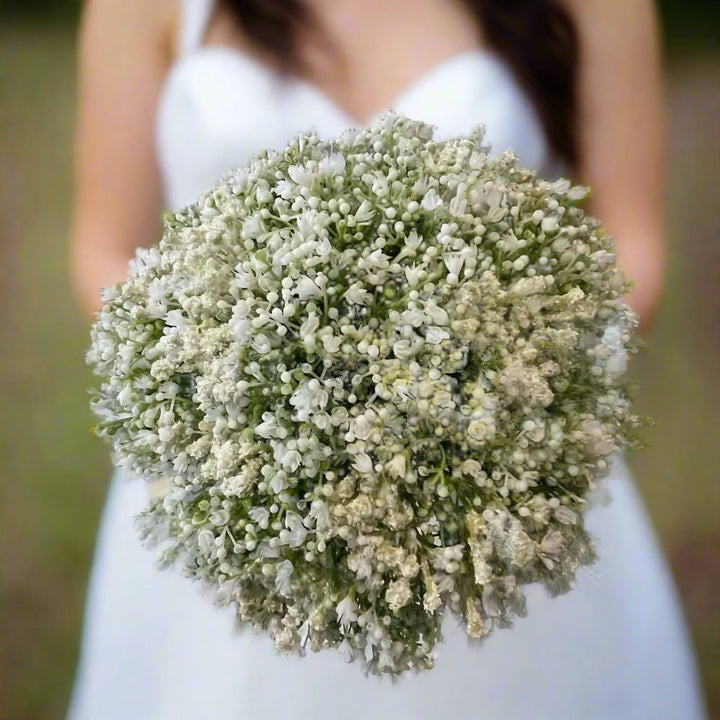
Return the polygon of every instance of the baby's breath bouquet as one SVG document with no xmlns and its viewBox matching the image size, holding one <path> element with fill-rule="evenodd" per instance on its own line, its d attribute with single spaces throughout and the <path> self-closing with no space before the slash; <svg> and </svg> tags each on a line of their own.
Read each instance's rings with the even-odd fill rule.
<svg viewBox="0 0 720 720">
<path fill-rule="evenodd" d="M 104 380 L 93 401 L 100 435 L 111 441 L 116 465 L 167 487 L 138 518 L 145 541 L 162 546 L 161 565 L 180 564 L 187 576 L 201 579 L 219 604 L 235 604 L 239 625 L 264 630 L 286 652 L 336 648 L 371 672 L 395 674 L 433 666 L 444 611 L 454 612 L 472 638 L 481 638 L 524 612 L 523 584 L 541 581 L 553 594 L 571 589 L 577 568 L 595 559 L 592 539 L 582 525 L 589 494 L 608 471 L 608 456 L 629 443 L 639 419 L 631 413 L 623 372 L 636 319 L 620 298 L 629 285 L 616 266 L 613 242 L 580 207 L 588 189 L 540 179 L 508 153 L 491 156 L 479 128 L 469 137 L 435 142 L 432 126 L 390 113 L 366 130 L 350 130 L 331 142 L 301 134 L 280 152 L 263 152 L 242 169 L 231 171 L 193 205 L 167 217 L 159 246 L 137 251 L 128 280 L 104 292 L 104 306 L 94 327 L 88 359 Z"/>
</svg>

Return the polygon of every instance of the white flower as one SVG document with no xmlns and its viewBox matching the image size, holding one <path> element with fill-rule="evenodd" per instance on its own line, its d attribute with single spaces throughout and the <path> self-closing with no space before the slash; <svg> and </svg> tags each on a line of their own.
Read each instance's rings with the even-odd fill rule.
<svg viewBox="0 0 720 720">
<path fill-rule="evenodd" d="M 424 321 L 424 314 L 422 310 L 418 308 L 411 309 L 407 309 L 400 314 L 400 319 L 402 323 L 415 327 L 420 327 Z"/>
<path fill-rule="evenodd" d="M 524 277 L 520 279 L 510 288 L 510 292 L 516 295 L 523 296 L 528 296 L 544 292 L 546 286 L 544 278 L 541 276 L 534 276 L 532 277 Z"/>
<path fill-rule="evenodd" d="M 266 412 L 262 414 L 263 422 L 259 424 L 255 427 L 255 433 L 261 437 L 268 439 L 272 437 L 282 437 L 284 434 L 279 432 L 281 428 L 275 415 L 269 412 Z"/>
<path fill-rule="evenodd" d="M 370 270 L 387 269 L 389 266 L 389 256 L 384 253 L 379 249 L 376 249 L 365 257 L 360 259 L 358 262 L 359 267 L 366 268 Z"/>
<path fill-rule="evenodd" d="M 345 169 L 346 163 L 344 155 L 336 152 L 322 158 L 319 163 L 318 169 L 321 174 L 329 176 L 333 176 L 342 175 Z"/>
<path fill-rule="evenodd" d="M 371 203 L 367 200 L 363 200 L 358 208 L 355 212 L 354 217 L 356 224 L 360 224 L 368 222 L 374 217 L 375 211 Z"/>
<path fill-rule="evenodd" d="M 411 359 L 424 345 L 424 339 L 416 334 L 410 332 L 410 336 L 396 341 L 393 345 L 393 352 L 396 358 L 403 360 Z"/>
<path fill-rule="evenodd" d="M 365 413 L 351 420 L 351 431 L 356 438 L 363 440 L 368 439 L 375 426 L 375 420 L 371 413 Z"/>
<path fill-rule="evenodd" d="M 302 456 L 298 450 L 289 448 L 285 444 L 278 442 L 273 442 L 273 451 L 274 461 L 280 464 L 283 469 L 289 472 L 294 472 L 300 465 L 302 460 Z"/>
<path fill-rule="evenodd" d="M 448 270 L 448 272 L 456 276 L 459 276 L 464 262 L 464 257 L 458 253 L 444 253 L 443 260 Z"/>
<path fill-rule="evenodd" d="M 319 318 L 315 312 L 311 311 L 300 327 L 300 336 L 304 343 L 310 348 L 314 348 L 315 338 L 315 333 L 321 324 Z"/>
<path fill-rule="evenodd" d="M 473 420 L 468 424 L 467 431 L 468 436 L 478 443 L 493 435 L 494 429 L 494 421 L 492 416 L 484 415 L 479 418 Z"/>
<path fill-rule="evenodd" d="M 474 459 L 470 458 L 462 462 L 461 469 L 462 473 L 478 478 L 481 477 L 482 467 L 481 463 Z"/>
<path fill-rule="evenodd" d="M 338 651 L 341 655 L 346 663 L 350 663 L 355 655 L 355 652 L 353 651 L 353 647 L 347 637 L 345 637 L 338 647 Z"/>
<path fill-rule="evenodd" d="M 168 326 L 177 328 L 180 331 L 184 330 L 188 323 L 187 318 L 184 317 L 182 310 L 176 310 L 168 311 L 165 321 Z"/>
<path fill-rule="evenodd" d="M 249 180 L 250 174 L 246 168 L 234 168 L 228 173 L 227 180 L 228 182 L 235 190 L 240 191 L 246 188 Z"/>
<path fill-rule="evenodd" d="M 439 307 L 434 300 L 430 300 L 424 306 L 423 310 L 430 323 L 441 326 L 449 324 L 449 316 L 445 309 Z"/>
<path fill-rule="evenodd" d="M 408 234 L 405 240 L 405 247 L 414 251 L 417 251 L 423 242 L 423 239 L 414 228 Z"/>
<path fill-rule="evenodd" d="M 215 547 L 215 536 L 213 532 L 208 529 L 203 529 L 198 533 L 197 540 L 199 549 L 203 554 L 208 555 Z"/>
<path fill-rule="evenodd" d="M 269 353 L 272 347 L 270 340 L 266 335 L 257 334 L 252 337 L 251 341 L 251 345 L 258 353 L 263 354 Z"/>
<path fill-rule="evenodd" d="M 353 598 L 349 595 L 347 595 L 336 605 L 337 622 L 341 627 L 345 628 L 349 627 L 351 623 L 356 622 L 358 618 L 357 613 L 357 606 Z"/>
<path fill-rule="evenodd" d="M 292 562 L 286 559 L 276 564 L 276 569 L 275 586 L 277 591 L 282 595 L 289 596 L 291 589 L 291 584 L 290 579 L 294 570 Z"/>
<path fill-rule="evenodd" d="M 390 583 L 385 594 L 385 599 L 391 610 L 396 611 L 400 609 L 409 603 L 412 597 L 411 589 L 407 578 L 401 578 Z"/>
<path fill-rule="evenodd" d="M 343 342 L 343 338 L 340 336 L 332 336 L 330 331 L 323 334 L 321 339 L 324 350 L 329 354 L 333 354 L 338 352 Z"/>
<path fill-rule="evenodd" d="M 425 592 L 423 598 L 423 607 L 426 612 L 433 613 L 439 608 L 442 602 L 437 586 L 427 566 L 427 561 L 425 561 L 423 565 L 423 578 L 425 586 Z"/>
<path fill-rule="evenodd" d="M 275 194 L 286 200 L 290 200 L 297 196 L 298 186 L 293 182 L 286 180 L 279 180 L 276 184 L 274 190 Z"/>
<path fill-rule="evenodd" d="M 435 345 L 450 337 L 449 333 L 442 328 L 435 326 L 428 326 L 426 329 L 425 338 L 428 343 Z"/>
<path fill-rule="evenodd" d="M 126 408 L 130 407 L 132 402 L 132 397 L 133 389 L 131 383 L 125 383 L 122 390 L 117 394 L 117 399 L 120 405 Z"/>
<path fill-rule="evenodd" d="M 391 477 L 402 478 L 406 475 L 406 457 L 402 454 L 397 454 L 390 461 L 386 463 L 386 468 Z"/>
<path fill-rule="evenodd" d="M 480 170 L 485 164 L 487 160 L 487 153 L 479 151 L 473 151 L 470 156 L 468 164 L 471 169 L 476 170 Z"/>
<path fill-rule="evenodd" d="M 281 530 L 279 534 L 280 543 L 295 548 L 300 547 L 304 542 L 308 532 L 303 524 L 302 519 L 297 513 L 288 510 L 285 515 L 285 524 L 287 529 Z"/>
<path fill-rule="evenodd" d="M 267 526 L 269 519 L 269 510 L 265 507 L 261 507 L 256 506 L 256 507 L 251 508 L 248 514 L 251 519 L 262 527 Z"/>
<path fill-rule="evenodd" d="M 269 483 L 270 490 L 277 495 L 289 487 L 288 477 L 286 473 L 276 473 L 272 478 Z M 291 453 L 297 451 L 290 451 Z"/>
<path fill-rule="evenodd" d="M 313 297 L 323 296 L 323 292 L 315 283 L 312 279 L 305 275 L 301 275 L 297 282 L 295 289 L 295 292 L 301 302 Z"/>
<path fill-rule="evenodd" d="M 370 578 L 373 572 L 373 566 L 368 558 L 357 554 L 348 556 L 347 562 L 348 568 L 353 572 L 358 580 L 364 580 Z"/>
<path fill-rule="evenodd" d="M 253 329 L 250 320 L 246 318 L 239 318 L 230 322 L 229 326 L 239 344 L 245 345 L 251 340 Z"/>
<path fill-rule="evenodd" d="M 316 174 L 306 166 L 302 165 L 293 165 L 288 168 L 288 173 L 292 181 L 302 187 L 309 188 L 312 184 Z"/>
<path fill-rule="evenodd" d="M 432 558 L 434 566 L 438 569 L 448 573 L 454 573 L 459 569 L 458 562 L 463 559 L 464 544 L 458 544 L 439 548 L 432 551 Z"/>
<path fill-rule="evenodd" d="M 562 550 L 565 543 L 562 533 L 557 530 L 550 530 L 544 537 L 539 546 L 539 551 L 544 554 L 555 556 L 559 555 Z"/>
<path fill-rule="evenodd" d="M 365 305 L 371 302 L 373 297 L 367 290 L 360 281 L 356 281 L 348 287 L 344 294 L 344 296 L 350 303 L 358 305 Z"/>
<path fill-rule="evenodd" d="M 256 238 L 265 231 L 264 225 L 261 218 L 256 215 L 251 215 L 244 221 L 241 233 L 242 237 L 247 238 Z"/>
<path fill-rule="evenodd" d="M 434 188 L 430 188 L 425 194 L 421 202 L 422 207 L 426 210 L 431 212 L 437 209 L 440 204 L 441 206 L 442 201 Z"/>
<path fill-rule="evenodd" d="M 569 525 L 574 525 L 577 521 L 577 513 L 565 506 L 561 506 L 555 510 L 555 516 L 561 523 Z"/>
<path fill-rule="evenodd" d="M 314 413 L 326 407 L 329 399 L 329 394 L 323 387 L 315 377 L 306 384 L 300 385 L 291 396 L 289 402 L 295 407 L 298 420 L 303 421 L 309 420 Z"/>
<path fill-rule="evenodd" d="M 622 340 L 622 330 L 616 325 L 611 325 L 605 330 L 601 339 L 601 343 L 606 349 L 608 355 L 606 363 L 607 372 L 612 376 L 619 376 L 626 372 L 627 364 L 627 353 L 624 348 Z"/>
<path fill-rule="evenodd" d="M 374 466 L 371 457 L 365 452 L 359 452 L 354 455 L 354 461 L 352 465 L 357 471 L 363 474 L 374 474 Z"/>
<path fill-rule="evenodd" d="M 617 449 L 616 444 L 612 436 L 602 424 L 596 420 L 587 420 L 579 427 L 580 431 L 586 434 L 588 447 L 594 454 L 601 455 L 609 455 Z"/>
<path fill-rule="evenodd" d="M 421 274 L 424 272 L 424 264 L 416 264 L 414 265 L 405 267 L 404 271 L 408 285 L 411 287 L 415 287 L 419 282 Z"/>
<path fill-rule="evenodd" d="M 298 629 L 298 635 L 300 639 L 300 646 L 304 648 L 306 645 L 309 637 L 310 631 L 310 624 L 309 620 L 304 621 Z"/>
<path fill-rule="evenodd" d="M 503 234 L 502 241 L 502 246 L 503 250 L 507 253 L 515 252 L 519 248 L 521 247 L 520 241 L 514 232 L 511 227 L 507 232 Z M 515 268 L 515 265 L 512 266 Z"/>
<path fill-rule="evenodd" d="M 314 239 L 317 231 L 317 223 L 318 217 L 316 211 L 309 209 L 305 209 L 297 218 L 297 225 L 299 236 L 303 241 L 310 241 Z"/>
<path fill-rule="evenodd" d="M 310 517 L 314 518 L 316 522 L 316 530 L 323 530 L 328 527 L 330 519 L 330 514 L 328 504 L 320 499 L 316 498 L 312 501 L 309 513 Z"/>
</svg>

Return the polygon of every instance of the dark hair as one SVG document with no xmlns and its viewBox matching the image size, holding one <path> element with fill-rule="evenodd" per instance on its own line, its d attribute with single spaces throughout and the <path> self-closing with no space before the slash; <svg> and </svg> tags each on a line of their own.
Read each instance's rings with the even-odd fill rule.
<svg viewBox="0 0 720 720">
<path fill-rule="evenodd" d="M 535 106 L 553 151 L 573 168 L 577 162 L 576 99 L 576 72 L 578 52 L 576 31 L 568 13 L 553 0 L 462 0 L 476 18 L 489 46 L 506 60 Z M 245 34 L 281 68 L 288 71 L 302 65 L 298 44 L 299 29 L 305 28 L 321 37 L 319 23 L 302 0 L 225 0 L 239 22 Z"/>
</svg>

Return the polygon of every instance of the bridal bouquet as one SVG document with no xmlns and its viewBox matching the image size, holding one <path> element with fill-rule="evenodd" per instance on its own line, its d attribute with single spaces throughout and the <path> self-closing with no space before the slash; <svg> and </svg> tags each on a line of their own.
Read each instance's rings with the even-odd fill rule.
<svg viewBox="0 0 720 720">
<path fill-rule="evenodd" d="M 594 560 L 593 542 L 582 524 L 588 496 L 608 470 L 608 456 L 631 442 L 636 424 L 622 377 L 636 319 L 620 298 L 629 285 L 616 266 L 612 240 L 580 206 L 588 191 L 565 180 L 546 182 L 519 166 L 511 153 L 491 156 L 479 128 L 469 137 L 434 142 L 432 126 L 390 113 L 368 129 L 348 131 L 332 142 L 301 134 L 280 152 L 263 152 L 244 168 L 229 172 L 195 204 L 167 217 L 159 246 L 136 252 L 127 281 L 106 290 L 87 358 L 103 381 L 93 400 L 100 435 L 110 440 L 116 465 L 167 487 L 138 518 L 145 542 L 162 546 L 161 565 L 180 564 L 185 575 L 202 580 L 218 604 L 234 603 L 239 624 L 266 631 L 283 651 L 336 648 L 370 672 L 392 674 L 432 667 L 445 609 L 465 624 L 469 638 L 481 638 L 524 612 L 523 584 L 541 581 L 553 594 L 570 590 L 577 568 Z"/>
</svg>

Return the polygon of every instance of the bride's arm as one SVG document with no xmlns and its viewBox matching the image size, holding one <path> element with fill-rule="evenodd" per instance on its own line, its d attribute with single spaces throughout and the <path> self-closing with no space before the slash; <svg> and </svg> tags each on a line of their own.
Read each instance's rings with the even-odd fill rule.
<svg viewBox="0 0 720 720">
<path fill-rule="evenodd" d="M 87 0 L 84 10 L 79 43 L 79 72 L 75 151 L 75 178 L 71 254 L 71 262 L 76 292 L 83 309 L 89 316 L 100 308 L 100 289 L 123 280 L 136 247 L 157 242 L 159 230 L 160 185 L 153 144 L 155 103 L 171 57 L 170 41 L 175 2 L 170 0 Z"/>
<path fill-rule="evenodd" d="M 646 331 L 651 324 L 662 296 L 666 261 L 665 229 L 666 179 L 665 123 L 659 35 L 657 18 L 652 0 L 563 0 L 576 23 L 580 44 L 578 99 L 579 105 L 579 181 L 594 188 L 588 210 L 601 220 L 616 242 L 619 266 L 638 284 L 626 299 L 640 317 L 641 331 Z"/>
</svg>

